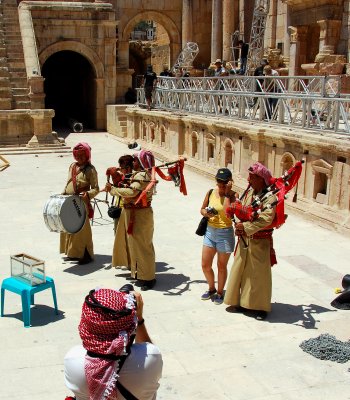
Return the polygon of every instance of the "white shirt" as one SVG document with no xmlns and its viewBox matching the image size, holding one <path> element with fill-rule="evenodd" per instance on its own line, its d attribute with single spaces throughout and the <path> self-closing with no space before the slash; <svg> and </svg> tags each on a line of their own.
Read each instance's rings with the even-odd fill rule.
<svg viewBox="0 0 350 400">
<path fill-rule="evenodd" d="M 161 353 L 157 347 L 150 343 L 134 343 L 131 348 L 131 353 L 127 358 L 119 374 L 119 382 L 134 395 L 138 400 L 154 400 L 159 386 L 158 382 L 161 377 L 163 364 Z M 89 400 L 89 394 L 86 380 L 84 367 L 86 351 L 81 344 L 70 349 L 65 356 L 64 361 L 65 382 L 67 387 L 73 392 L 77 400 Z M 118 399 L 126 399 L 118 392 Z"/>
<path fill-rule="evenodd" d="M 221 76 L 222 74 L 226 74 L 227 71 L 226 70 L 224 67 L 219 67 L 221 68 L 215 69 L 215 76 Z"/>
</svg>

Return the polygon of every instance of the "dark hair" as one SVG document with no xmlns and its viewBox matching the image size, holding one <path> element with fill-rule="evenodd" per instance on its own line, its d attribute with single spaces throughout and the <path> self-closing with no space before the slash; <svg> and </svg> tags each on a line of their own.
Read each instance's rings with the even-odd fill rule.
<svg viewBox="0 0 350 400">
<path fill-rule="evenodd" d="M 118 161 L 120 167 L 125 168 L 130 167 L 132 170 L 133 164 L 133 156 L 131 155 L 124 155 L 120 157 Z"/>
<path fill-rule="evenodd" d="M 228 184 L 229 180 L 226 180 L 216 179 L 216 182 L 219 183 Z"/>
</svg>

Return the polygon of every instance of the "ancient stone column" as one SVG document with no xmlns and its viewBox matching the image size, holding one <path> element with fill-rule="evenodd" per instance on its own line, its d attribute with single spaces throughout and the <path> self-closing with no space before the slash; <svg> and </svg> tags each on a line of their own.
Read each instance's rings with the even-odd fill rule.
<svg viewBox="0 0 350 400">
<path fill-rule="evenodd" d="M 290 35 L 290 55 L 289 76 L 295 76 L 300 75 L 300 65 L 306 62 L 306 53 L 307 49 L 306 42 L 306 35 L 308 30 L 307 26 L 301 26 L 295 27 L 291 26 L 287 28 Z"/>
<path fill-rule="evenodd" d="M 185 44 L 188 42 L 192 42 L 193 40 L 193 23 L 192 12 L 193 0 L 183 0 L 182 11 L 182 48 L 184 48 Z"/>
<path fill-rule="evenodd" d="M 319 50 L 319 52 L 315 59 L 315 62 L 321 62 L 324 60 L 325 56 L 334 54 L 337 45 L 340 37 L 341 21 L 339 20 L 321 20 L 317 22 L 320 27 Z"/>
<path fill-rule="evenodd" d="M 284 46 L 283 53 L 284 63 L 285 63 L 287 67 L 289 67 L 290 47 L 290 39 L 287 28 L 284 31 Z M 290 25 L 290 19 L 288 6 L 284 3 L 282 4 L 284 15 L 283 17 L 284 21 L 284 26 L 287 27 Z"/>
<path fill-rule="evenodd" d="M 231 37 L 235 30 L 235 8 L 233 0 L 223 0 L 223 47 L 222 54 L 223 60 L 229 61 L 232 60 Z"/>
<path fill-rule="evenodd" d="M 56 133 L 52 131 L 52 119 L 54 116 L 54 110 L 50 109 L 44 109 L 40 110 L 28 110 L 28 114 L 29 114 L 32 120 L 33 132 L 33 137 L 29 141 L 25 147 L 37 147 L 51 145 L 62 145 L 61 141 L 58 138 Z"/>
<path fill-rule="evenodd" d="M 214 60 L 218 58 L 222 58 L 222 0 L 212 0 L 212 22 L 211 45 L 211 61 L 216 61 Z"/>
</svg>

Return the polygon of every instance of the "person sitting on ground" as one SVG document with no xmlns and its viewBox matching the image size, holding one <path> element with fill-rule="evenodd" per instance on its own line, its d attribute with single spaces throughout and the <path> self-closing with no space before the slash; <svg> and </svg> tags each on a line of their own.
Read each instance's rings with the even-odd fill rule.
<svg viewBox="0 0 350 400">
<path fill-rule="evenodd" d="M 207 229 L 204 236 L 202 254 L 202 269 L 208 284 L 209 288 L 201 297 L 202 300 L 208 300 L 214 297 L 214 303 L 218 305 L 222 304 L 224 296 L 223 292 L 227 277 L 227 266 L 229 258 L 234 249 L 235 242 L 231 218 L 226 217 L 225 210 L 230 203 L 235 201 L 236 194 L 232 189 L 232 174 L 230 170 L 226 168 L 222 168 L 217 171 L 216 177 L 217 189 L 213 189 L 208 192 L 205 197 L 200 211 L 203 216 L 209 219 Z M 217 255 L 218 279 L 218 285 L 216 291 L 214 272 L 212 266 L 213 260 L 215 255 Z"/>
<path fill-rule="evenodd" d="M 76 400 L 97 400 L 101 399 L 110 400 L 136 398 L 140 400 L 155 400 L 162 372 L 163 361 L 160 351 L 152 342 L 148 334 L 143 316 L 143 301 L 140 293 L 134 292 L 129 293 L 133 285 L 125 285 L 120 291 L 109 289 L 92 290 L 86 297 L 83 305 L 79 329 L 82 345 L 75 346 L 66 353 L 64 360 L 65 385 L 74 393 Z M 65 400 L 73 400 L 74 398 L 68 396 Z"/>
</svg>

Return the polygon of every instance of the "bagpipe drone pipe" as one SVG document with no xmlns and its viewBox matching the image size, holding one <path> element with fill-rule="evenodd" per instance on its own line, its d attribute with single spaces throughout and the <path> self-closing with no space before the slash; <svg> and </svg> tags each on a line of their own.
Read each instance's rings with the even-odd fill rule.
<svg viewBox="0 0 350 400">
<path fill-rule="evenodd" d="M 180 159 L 149 168 L 129 174 L 124 175 L 118 167 L 109 167 L 106 172 L 108 182 L 112 178 L 113 185 L 117 187 L 128 187 L 133 182 L 147 182 L 148 184 L 144 190 L 140 194 L 135 204 L 141 202 L 146 205 L 147 201 L 147 192 L 153 189 L 158 182 L 155 175 L 157 175 L 162 179 L 168 181 L 174 181 L 175 187 L 179 187 L 180 192 L 187 196 L 187 190 L 183 171 L 186 158 L 180 158 Z M 146 170 L 150 176 L 150 179 L 135 179 L 135 174 Z M 167 169 L 167 173 L 163 173 L 163 169 Z"/>
<path fill-rule="evenodd" d="M 227 207 L 226 211 L 226 215 L 233 220 L 236 216 L 241 222 L 253 221 L 256 220 L 263 211 L 276 207 L 275 218 L 271 224 L 263 229 L 279 228 L 279 227 L 284 224 L 287 216 L 284 211 L 284 202 L 286 195 L 292 188 L 296 186 L 300 177 L 304 160 L 300 160 L 280 177 L 276 178 L 272 177 L 270 180 L 270 185 L 263 189 L 259 195 L 254 196 L 250 205 L 243 205 L 242 201 L 251 186 L 248 186 L 241 197 Z M 265 203 L 271 196 L 275 196 L 277 200 L 265 204 Z M 296 200 L 296 192 L 293 199 L 294 203 Z"/>
</svg>

